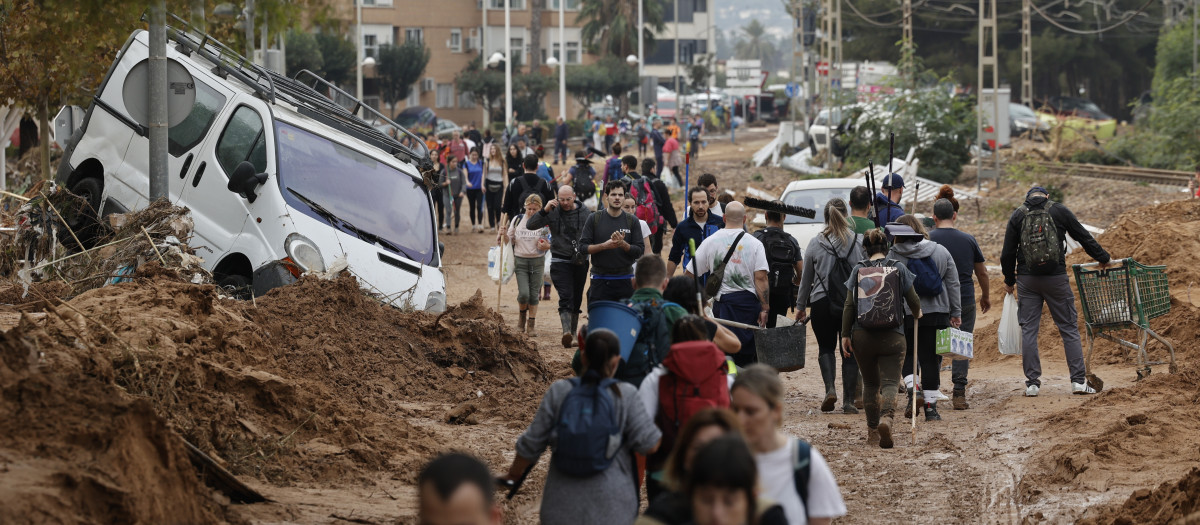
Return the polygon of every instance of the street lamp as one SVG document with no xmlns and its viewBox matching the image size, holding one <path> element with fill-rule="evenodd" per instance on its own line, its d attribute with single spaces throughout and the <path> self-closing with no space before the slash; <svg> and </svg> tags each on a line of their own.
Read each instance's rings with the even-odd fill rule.
<svg viewBox="0 0 1200 525">
<path fill-rule="evenodd" d="M 492 67 L 496 67 L 505 60 L 504 55 L 498 51 L 489 57 L 487 62 L 488 66 Z"/>
<path fill-rule="evenodd" d="M 631 54 L 626 57 L 626 61 L 628 65 L 633 66 L 637 66 L 640 62 L 637 56 Z"/>
</svg>

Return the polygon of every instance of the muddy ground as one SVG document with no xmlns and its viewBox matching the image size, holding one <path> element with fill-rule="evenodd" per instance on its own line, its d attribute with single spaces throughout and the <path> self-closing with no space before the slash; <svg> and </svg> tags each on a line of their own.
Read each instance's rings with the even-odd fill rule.
<svg viewBox="0 0 1200 525">
<path fill-rule="evenodd" d="M 137 280 L 72 296 L 68 287 L 45 283 L 23 298 L 23 289 L 0 286 L 0 420 L 0 521 L 87 522 L 411 523 L 416 519 L 414 479 L 421 463 L 441 450 L 471 450 L 500 473 L 512 458 L 514 441 L 528 423 L 548 383 L 567 374 L 570 351 L 559 346 L 554 293 L 539 314 L 537 331 L 528 337 L 515 332 L 515 284 L 498 289 L 485 275 L 484 262 L 493 234 L 445 236 L 449 311 L 441 316 L 391 310 L 363 297 L 350 277 L 327 281 L 311 279 L 245 303 L 226 298 L 211 286 L 182 283 L 148 265 Z M 1179 374 L 1157 365 L 1148 379 L 1135 383 L 1134 365 L 1115 343 L 1097 342 L 1094 372 L 1105 379 L 1106 390 L 1097 396 L 1072 396 L 1060 342 L 1048 315 L 1042 324 L 1043 388 L 1041 398 L 1024 398 L 1020 359 L 997 354 L 994 336 L 1000 308 L 979 316 L 967 411 L 942 410 L 943 422 L 917 424 L 915 445 L 906 424 L 893 451 L 868 448 L 862 415 L 820 414 L 821 382 L 815 366 L 784 375 L 788 393 L 785 430 L 814 442 L 830 462 L 850 512 L 840 523 L 918 522 L 922 523 L 1015 522 L 1166 523 L 1197 512 L 1200 452 L 1200 361 L 1195 340 L 1200 311 L 1191 301 L 1190 286 L 1199 276 L 1191 264 L 1200 237 L 1200 202 L 1181 202 L 1122 212 L 1179 198 L 1177 192 L 1134 184 L 1067 179 L 1056 182 L 1081 221 L 1110 231 L 1099 239 L 1116 256 L 1169 266 L 1173 310 L 1150 324 L 1176 345 Z M 740 191 L 747 185 L 777 193 L 792 176 L 784 170 L 746 167 L 745 160 L 769 135 L 747 132 L 737 146 L 713 143 L 693 168 L 718 174 L 722 186 Z M 1036 174 L 1011 179 L 976 202 L 964 202 L 962 229 L 978 236 L 991 264 L 997 264 L 1004 219 Z M 239 505 L 201 484 L 182 447 L 184 438 L 272 501 Z M 506 504 L 506 523 L 535 523 L 545 468 L 543 461 L 518 497 Z M 806 362 L 816 363 L 816 343 L 810 335 Z M 999 274 L 994 273 L 992 301 L 999 305 Z M 1163 359 L 1162 347 L 1153 347 L 1151 358 Z M 943 372 L 943 390 L 949 393 L 949 372 Z"/>
</svg>

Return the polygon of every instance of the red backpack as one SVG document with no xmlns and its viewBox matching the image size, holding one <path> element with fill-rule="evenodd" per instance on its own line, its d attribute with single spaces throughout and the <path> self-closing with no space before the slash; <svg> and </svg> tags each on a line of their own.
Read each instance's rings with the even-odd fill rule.
<svg viewBox="0 0 1200 525">
<path fill-rule="evenodd" d="M 635 214 L 637 218 L 646 222 L 649 227 L 652 234 L 657 233 L 661 225 L 665 222 L 659 211 L 656 203 L 651 181 L 645 177 L 634 179 L 629 186 L 629 190 L 636 203 Z"/>
<path fill-rule="evenodd" d="M 663 433 L 663 446 L 660 450 L 670 451 L 681 427 L 697 412 L 706 408 L 730 406 L 730 398 L 725 355 L 711 341 L 691 341 L 672 345 L 663 363 L 669 372 L 661 378 L 659 386 L 659 406 L 655 422 Z"/>
</svg>

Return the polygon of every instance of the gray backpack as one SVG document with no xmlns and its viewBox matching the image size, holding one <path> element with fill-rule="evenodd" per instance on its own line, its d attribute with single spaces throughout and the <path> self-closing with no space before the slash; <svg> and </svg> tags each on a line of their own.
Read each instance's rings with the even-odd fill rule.
<svg viewBox="0 0 1200 525">
<path fill-rule="evenodd" d="M 1031 273 L 1035 275 L 1048 274 L 1056 268 L 1063 256 L 1062 240 L 1059 236 L 1055 223 L 1049 212 L 1050 208 L 1054 205 L 1053 201 L 1047 200 L 1041 208 L 1033 209 L 1022 205 L 1025 215 L 1020 231 L 1020 250 L 1024 260 Z"/>
</svg>

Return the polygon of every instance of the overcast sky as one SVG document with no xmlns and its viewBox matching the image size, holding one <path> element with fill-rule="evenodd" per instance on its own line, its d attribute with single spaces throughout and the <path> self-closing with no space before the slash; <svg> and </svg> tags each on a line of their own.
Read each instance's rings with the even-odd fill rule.
<svg viewBox="0 0 1200 525">
<path fill-rule="evenodd" d="M 780 0 L 712 0 L 715 4 L 718 13 L 716 21 L 717 27 L 727 32 L 731 29 L 735 29 L 747 24 L 753 19 L 758 19 L 760 23 L 767 27 L 767 33 L 777 37 L 783 37 L 790 36 L 792 30 L 791 26 L 792 18 L 788 16 Z M 729 35 L 731 41 L 736 41 L 736 35 Z"/>
</svg>

